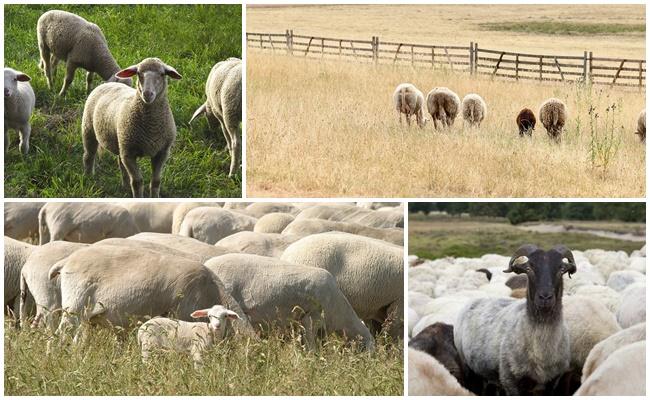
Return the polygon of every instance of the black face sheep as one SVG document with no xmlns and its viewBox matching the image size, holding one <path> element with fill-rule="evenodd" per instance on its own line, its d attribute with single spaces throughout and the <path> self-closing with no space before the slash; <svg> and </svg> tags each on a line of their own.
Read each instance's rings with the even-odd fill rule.
<svg viewBox="0 0 650 400">
<path fill-rule="evenodd" d="M 181 75 L 175 69 L 156 58 L 148 58 L 137 64 L 118 72 L 116 76 L 123 78 L 138 76 L 136 89 L 117 83 L 105 83 L 95 88 L 86 100 L 81 126 L 84 148 L 83 160 L 86 174 L 92 174 L 94 170 L 94 161 L 99 144 L 119 157 L 119 163 L 124 186 L 130 185 L 133 197 L 143 197 L 143 181 L 137 159 L 144 156 L 151 157 L 152 171 L 150 190 L 151 197 L 159 197 L 162 170 L 176 136 L 176 127 L 167 96 L 167 75 L 173 79 L 181 79 Z"/>
<path fill-rule="evenodd" d="M 645 109 L 640 112 L 640 113 L 638 117 L 637 124 L 637 129 L 635 132 L 636 135 L 639 135 L 639 137 L 642 143 L 645 143 L 646 129 L 646 113 Z"/>
<path fill-rule="evenodd" d="M 438 130 L 438 122 L 440 122 L 442 128 L 452 126 L 460 108 L 461 103 L 458 95 L 446 87 L 436 87 L 427 94 L 427 105 L 428 111 L 432 118 L 434 124 L 434 128 Z"/>
<path fill-rule="evenodd" d="M 454 326 L 454 340 L 462 362 L 475 373 L 491 382 L 498 382 L 508 395 L 521 395 L 529 393 L 543 393 L 560 376 L 570 368 L 569 334 L 562 317 L 563 274 L 576 272 L 575 260 L 570 250 L 563 246 L 557 246 L 547 252 L 533 245 L 524 245 L 515 252 L 506 271 L 528 275 L 528 289 L 526 299 L 492 299 L 484 298 L 471 301 L 460 313 Z"/>
<path fill-rule="evenodd" d="M 421 128 L 425 126 L 427 120 L 424 116 L 424 97 L 421 91 L 416 88 L 413 84 L 407 83 L 399 84 L 393 94 L 393 103 L 399 115 L 400 125 L 402 122 L 402 114 L 406 114 L 406 122 L 410 127 L 411 121 L 411 116 L 415 115 L 417 124 Z"/>
<path fill-rule="evenodd" d="M 35 94 L 29 82 L 31 79 L 28 75 L 10 68 L 4 68 L 4 134 L 5 154 L 9 145 L 8 130 L 13 129 L 19 133 L 20 139 L 20 149 L 23 154 L 27 154 L 29 149 L 29 142 L 31 131 L 30 119 L 35 106 Z"/>
<path fill-rule="evenodd" d="M 481 122 L 483 121 L 487 114 L 487 107 L 482 97 L 477 94 L 472 93 L 467 95 L 463 98 L 461 106 L 462 110 L 462 116 L 464 121 L 471 127 L 480 127 Z"/>
<path fill-rule="evenodd" d="M 457 379 L 460 384 L 464 386 L 462 363 L 454 344 L 453 331 L 454 326 L 439 322 L 425 328 L 409 341 L 408 347 L 422 351 L 434 357 Z"/>
<path fill-rule="evenodd" d="M 532 110 L 528 108 L 523 108 L 517 116 L 516 121 L 519 130 L 519 134 L 522 138 L 525 134 L 531 136 L 536 124 L 536 118 Z"/>
<path fill-rule="evenodd" d="M 66 71 L 64 84 L 59 94 L 63 96 L 73 80 L 76 69 L 81 67 L 87 71 L 86 84 L 86 90 L 89 94 L 92 81 L 93 73 L 100 75 L 105 81 L 122 83 L 130 85 L 132 81 L 115 76 L 120 69 L 108 48 L 107 42 L 101 29 L 96 25 L 75 14 L 58 10 L 51 10 L 41 15 L 37 23 L 37 36 L 40 55 L 40 67 L 46 75 L 48 87 L 51 89 L 53 85 L 53 75 L 59 60 L 66 60 Z"/>
<path fill-rule="evenodd" d="M 539 117 L 541 122 L 547 131 L 548 136 L 558 141 L 560 140 L 560 135 L 562 132 L 567 119 L 567 112 L 565 104 L 561 100 L 554 98 L 549 98 L 541 106 L 539 112 Z"/>
</svg>

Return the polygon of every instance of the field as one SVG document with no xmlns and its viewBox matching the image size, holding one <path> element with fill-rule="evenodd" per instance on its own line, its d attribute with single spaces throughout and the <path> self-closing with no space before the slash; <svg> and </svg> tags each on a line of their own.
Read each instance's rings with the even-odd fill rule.
<svg viewBox="0 0 650 400">
<path fill-rule="evenodd" d="M 492 253 L 508 256 L 522 244 L 532 243 L 544 248 L 549 248 L 558 244 L 563 244 L 573 250 L 601 249 L 606 250 L 622 250 L 629 253 L 642 247 L 645 242 L 639 242 L 598 237 L 591 234 L 572 232 L 548 233 L 528 232 L 510 224 L 505 219 L 493 218 L 468 218 L 437 216 L 428 216 L 409 214 L 409 253 L 427 259 L 433 259 L 445 257 L 480 257 L 485 254 Z M 645 224 L 601 221 L 594 222 L 576 221 L 559 221 L 552 224 L 570 225 L 587 229 L 597 229 L 623 233 L 639 233 L 645 231 Z"/>
<path fill-rule="evenodd" d="M 145 6 L 94 6 L 56 5 L 60 9 L 76 13 L 100 26 L 119 65 L 125 68 L 147 57 L 157 57 L 178 70 L 184 79 L 169 82 L 168 95 L 177 127 L 177 138 L 162 176 L 161 197 L 241 197 L 241 176 L 227 178 L 230 161 L 220 129 L 211 130 L 204 117 L 191 126 L 187 124 L 194 111 L 205 101 L 205 81 L 212 65 L 228 57 L 241 57 L 241 7 L 237 5 Z M 98 156 L 95 177 L 84 176 L 82 164 L 83 145 L 81 140 L 80 125 L 85 99 L 85 71 L 78 69 L 73 84 L 63 99 L 57 94 L 63 84 L 64 64 L 60 62 L 54 90 L 48 90 L 44 73 L 38 68 L 39 54 L 35 29 L 38 17 L 53 6 L 42 5 L 6 5 L 5 10 L 5 65 L 29 74 L 36 96 L 36 109 L 32 119 L 32 135 L 30 153 L 24 158 L 17 148 L 17 134 L 10 132 L 10 144 L 5 157 L 5 197 L 130 197 L 130 191 L 122 187 L 117 158 L 107 151 Z M 146 196 L 151 173 L 149 158 L 139 160 L 144 177 Z M 94 86 L 98 85 L 102 78 L 95 77 Z"/>
<path fill-rule="evenodd" d="M 47 335 L 40 331 L 17 331 L 6 319 L 4 342 L 4 395 L 115 395 L 370 395 L 401 395 L 403 391 L 403 362 L 402 343 L 392 344 L 381 338 L 377 342 L 376 352 L 370 355 L 345 345 L 335 337 L 329 338 L 315 353 L 302 350 L 298 337 L 283 342 L 274 336 L 257 341 L 236 337 L 219 344 L 205 356 L 203 369 L 194 371 L 190 356 L 160 353 L 148 366 L 142 364 L 134 332 L 129 332 L 125 340 L 106 329 L 93 331 L 84 347 L 59 346 L 46 356 Z"/>
</svg>

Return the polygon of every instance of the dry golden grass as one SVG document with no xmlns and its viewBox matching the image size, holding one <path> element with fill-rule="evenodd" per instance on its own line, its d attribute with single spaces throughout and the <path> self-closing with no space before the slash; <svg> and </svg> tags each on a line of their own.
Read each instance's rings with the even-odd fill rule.
<svg viewBox="0 0 650 400">
<path fill-rule="evenodd" d="M 247 66 L 247 167 L 248 195 L 255 197 L 279 196 L 314 197 L 342 196 L 356 197 L 645 197 L 645 149 L 634 134 L 638 112 L 645 106 L 644 93 L 635 90 L 625 91 L 597 86 L 590 92 L 574 85 L 542 84 L 533 81 L 511 82 L 431 70 L 363 65 L 343 62 L 306 60 L 249 51 Z M 448 86 L 462 97 L 469 92 L 479 93 L 488 104 L 488 116 L 479 130 L 464 130 L 459 117 L 451 131 L 435 132 L 430 124 L 423 130 L 413 127 L 400 126 L 391 98 L 395 87 L 402 82 L 412 82 L 425 93 L 435 86 Z M 521 107 L 530 107 L 536 112 L 542 101 L 549 97 L 556 97 L 566 101 L 569 117 L 562 143 L 558 145 L 548 139 L 543 127 L 539 125 L 531 139 L 519 139 L 514 119 Z M 606 170 L 593 167 L 589 161 L 589 107 L 594 106 L 600 115 L 599 129 L 602 133 L 606 106 L 619 102 L 616 135 L 620 147 Z"/>
<path fill-rule="evenodd" d="M 338 5 L 265 7 L 259 5 L 247 7 L 247 31 L 283 33 L 286 29 L 293 29 L 295 34 L 332 36 L 344 38 L 370 40 L 371 36 L 378 35 L 383 41 L 400 41 L 430 44 L 457 45 L 468 46 L 470 41 L 478 41 L 480 47 L 522 52 L 540 52 L 553 54 L 582 55 L 583 51 L 593 51 L 596 57 L 612 57 L 645 58 L 645 34 L 605 35 L 556 35 L 493 31 L 482 29 L 479 24 L 513 22 L 519 23 L 534 22 L 546 22 L 624 24 L 645 24 L 645 5 L 584 4 L 564 5 L 551 4 L 543 5 L 484 5 Z"/>
</svg>

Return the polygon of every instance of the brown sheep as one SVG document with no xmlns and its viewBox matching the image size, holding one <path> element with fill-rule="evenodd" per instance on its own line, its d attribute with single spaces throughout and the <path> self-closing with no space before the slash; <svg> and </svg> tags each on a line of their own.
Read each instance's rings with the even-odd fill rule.
<svg viewBox="0 0 650 400">
<path fill-rule="evenodd" d="M 567 112 L 565 104 L 561 100 L 554 98 L 549 98 L 540 106 L 539 117 L 541 122 L 546 129 L 549 136 L 557 141 L 560 141 L 560 135 L 564 128 L 567 117 Z"/>
<path fill-rule="evenodd" d="M 527 134 L 527 135 L 531 136 L 536 124 L 536 118 L 533 111 L 528 108 L 524 108 L 518 113 L 516 120 L 517 125 L 519 129 L 519 135 L 522 137 Z"/>
<path fill-rule="evenodd" d="M 409 347 L 422 351 L 429 354 L 435 358 L 457 379 L 460 384 L 464 386 L 464 371 L 462 366 L 462 362 L 454 344 L 453 333 L 453 325 L 438 322 L 425 328 L 409 341 Z"/>
<path fill-rule="evenodd" d="M 646 113 L 645 109 L 643 110 L 642 110 L 638 117 L 637 125 L 637 129 L 635 132 L 636 135 L 639 135 L 639 137 L 642 143 L 645 143 L 646 129 Z"/>
<path fill-rule="evenodd" d="M 446 87 L 436 87 L 427 94 L 427 105 L 428 111 L 432 118 L 434 124 L 434 128 L 438 130 L 438 121 L 440 121 L 442 127 L 451 127 L 460 109 L 461 102 L 458 95 Z"/>
</svg>

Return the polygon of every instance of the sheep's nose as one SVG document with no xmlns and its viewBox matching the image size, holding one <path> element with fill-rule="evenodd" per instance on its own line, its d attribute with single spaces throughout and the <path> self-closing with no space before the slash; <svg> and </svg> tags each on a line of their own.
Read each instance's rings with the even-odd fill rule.
<svg viewBox="0 0 650 400">
<path fill-rule="evenodd" d="M 552 293 L 538 293 L 538 298 L 541 300 L 548 300 L 552 299 L 553 295 Z"/>
<path fill-rule="evenodd" d="M 4 91 L 4 96 L 6 97 L 10 97 L 11 93 L 9 89 L 5 88 Z"/>
<path fill-rule="evenodd" d="M 143 96 L 146 103 L 151 103 L 155 98 L 155 94 L 153 91 L 149 90 L 145 90 L 143 93 Z"/>
</svg>

